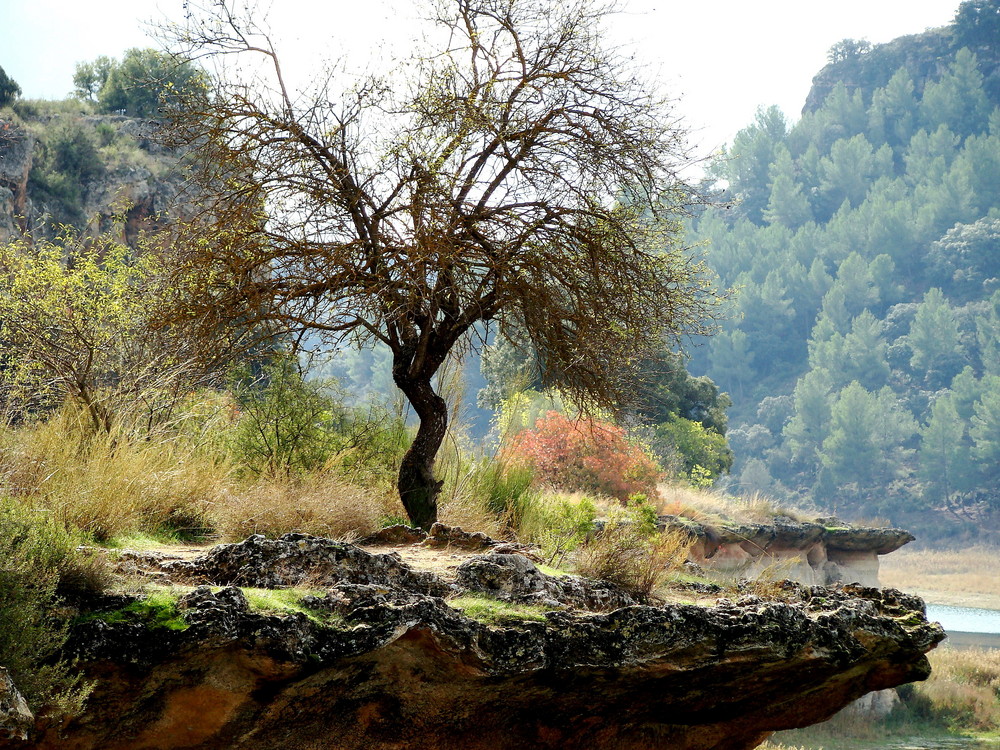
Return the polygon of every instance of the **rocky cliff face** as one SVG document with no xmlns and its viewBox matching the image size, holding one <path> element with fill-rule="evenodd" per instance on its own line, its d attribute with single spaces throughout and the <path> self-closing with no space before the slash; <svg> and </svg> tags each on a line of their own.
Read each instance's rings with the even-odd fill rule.
<svg viewBox="0 0 1000 750">
<path fill-rule="evenodd" d="M 0 120 L 0 242 L 4 242 L 17 235 L 27 227 L 24 218 L 28 212 L 28 180 L 32 164 L 35 140 L 28 131 L 9 121 Z"/>
<path fill-rule="evenodd" d="M 107 217 L 121 213 L 120 207 L 124 205 L 124 240 L 132 242 L 141 229 L 155 229 L 168 218 L 167 211 L 184 214 L 183 187 L 184 183 L 176 154 L 164 149 L 155 142 L 156 122 L 132 119 L 119 116 L 48 116 L 45 126 L 52 127 L 66 120 L 87 133 L 96 133 L 99 127 L 114 142 L 115 148 L 98 150 L 96 158 L 103 160 L 95 172 L 75 188 L 79 196 L 79 204 L 69 214 L 63 205 L 37 186 L 32 178 L 32 170 L 37 164 L 42 141 L 32 133 L 32 126 L 0 118 L 0 242 L 6 242 L 28 231 L 35 235 L 52 236 L 52 223 L 65 222 L 89 226 L 89 231 L 100 231 L 107 227 Z"/>
<path fill-rule="evenodd" d="M 966 43 L 956 37 L 953 25 L 897 38 L 889 42 L 874 45 L 869 51 L 830 63 L 820 70 L 814 78 L 803 109 L 803 114 L 818 110 L 838 82 L 843 82 L 849 91 L 860 90 L 866 103 L 870 103 L 872 92 L 877 88 L 884 87 L 899 68 L 905 68 L 913 81 L 915 93 L 920 96 L 928 82 L 938 80 L 952 62 L 954 53 Z M 970 49 L 977 57 L 986 92 L 995 106 L 1000 104 L 1000 39 L 993 39 L 987 44 L 972 45 Z"/>
<path fill-rule="evenodd" d="M 409 569 L 396 555 L 373 555 L 345 543 L 293 534 L 271 542 L 255 536 L 238 545 L 223 545 L 200 559 L 166 566 L 173 578 L 245 586 L 272 586 L 305 581 L 321 592 L 302 600 L 315 616 L 253 612 L 240 588 L 197 586 L 179 602 L 186 629 L 152 629 L 142 623 L 95 618 L 76 626 L 69 649 L 97 685 L 84 714 L 60 725 L 37 726 L 30 747 L 118 750 L 141 748 L 619 748 L 753 748 L 772 731 L 819 722 L 863 694 L 925 677 L 929 669 L 924 654 L 943 638 L 943 631 L 926 621 L 921 600 L 900 593 L 856 586 L 828 588 L 787 585 L 776 601 L 752 596 L 697 605 L 619 606 L 601 583 L 592 596 L 605 611 L 588 611 L 579 606 L 590 584 L 578 578 L 572 585 L 541 572 L 524 556 L 492 553 L 467 559 L 455 583 Z M 551 608 L 540 621 L 509 619 L 499 627 L 474 620 L 449 604 L 455 593 L 492 594 L 510 601 L 546 601 Z"/>
</svg>

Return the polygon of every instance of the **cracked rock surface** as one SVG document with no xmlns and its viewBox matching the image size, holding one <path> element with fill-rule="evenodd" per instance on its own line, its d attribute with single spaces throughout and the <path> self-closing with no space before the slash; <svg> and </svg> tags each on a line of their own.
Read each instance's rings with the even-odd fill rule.
<svg viewBox="0 0 1000 750">
<path fill-rule="evenodd" d="M 238 545 L 225 545 L 175 571 L 202 584 L 178 601 L 186 630 L 151 629 L 138 623 L 91 620 L 75 627 L 69 649 L 98 684 L 83 715 L 60 727 L 39 727 L 31 747 L 120 750 L 128 748 L 607 748 L 738 749 L 754 747 L 772 731 L 821 721 L 862 694 L 926 677 L 929 668 L 924 654 L 944 637 L 938 626 L 927 623 L 921 600 L 895 591 L 853 586 L 827 588 L 788 585 L 781 602 L 747 596 L 710 606 L 613 604 L 604 583 L 544 576 L 522 555 L 486 554 L 465 562 L 456 587 L 411 570 L 391 555 L 370 555 L 348 544 L 291 534 L 277 541 L 253 537 Z M 492 626 L 469 618 L 445 599 L 457 591 L 485 591 L 512 602 L 551 600 L 555 608 L 544 619 Z M 302 581 L 321 591 L 302 600 L 314 615 L 253 612 L 238 585 L 283 585 Z"/>
</svg>

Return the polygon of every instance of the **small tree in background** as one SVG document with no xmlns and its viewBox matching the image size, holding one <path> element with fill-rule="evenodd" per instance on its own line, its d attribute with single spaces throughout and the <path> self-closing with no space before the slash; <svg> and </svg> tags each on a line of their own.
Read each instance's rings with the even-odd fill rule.
<svg viewBox="0 0 1000 750">
<path fill-rule="evenodd" d="M 233 388 L 241 414 L 231 439 L 230 447 L 242 468 L 253 475 L 288 476 L 306 473 L 320 468 L 342 445 L 346 415 L 343 407 L 333 395 L 324 391 L 323 383 L 303 379 L 294 357 L 279 353 L 254 376 L 249 366 L 240 371 Z"/>
<path fill-rule="evenodd" d="M 95 238 L 84 237 L 68 227 L 61 227 L 61 235 L 52 241 L 23 238 L 0 247 L 0 406 L 16 419 L 68 399 L 80 405 L 94 431 L 110 433 L 124 427 L 146 429 L 170 413 L 179 398 L 227 358 L 225 353 L 237 349 L 229 335 L 242 336 L 238 328 L 217 329 L 215 339 L 209 343 L 188 335 L 184 325 L 162 326 L 163 310 L 177 291 L 169 285 L 160 256 L 150 248 L 138 253 L 108 234 Z"/>
<path fill-rule="evenodd" d="M 16 98 L 20 96 L 22 92 L 20 86 L 6 74 L 2 67 L 0 67 L 0 107 L 4 106 L 13 102 Z"/>
<path fill-rule="evenodd" d="M 101 111 L 108 113 L 120 113 L 131 117 L 150 118 L 160 117 L 162 106 L 175 104 L 179 97 L 204 87 L 203 73 L 188 60 L 152 49 L 131 48 L 125 52 L 120 62 L 103 55 L 92 61 L 78 63 L 73 78 L 76 97 L 97 103 Z"/>
</svg>

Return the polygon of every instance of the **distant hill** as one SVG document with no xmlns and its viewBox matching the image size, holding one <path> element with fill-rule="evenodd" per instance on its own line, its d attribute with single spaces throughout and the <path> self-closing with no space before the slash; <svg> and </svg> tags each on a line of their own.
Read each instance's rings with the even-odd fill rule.
<svg viewBox="0 0 1000 750">
<path fill-rule="evenodd" d="M 720 334 L 694 351 L 691 372 L 707 374 L 733 397 L 728 438 L 737 458 L 730 484 L 857 517 L 883 516 L 934 533 L 944 526 L 922 522 L 921 517 L 945 518 L 970 534 L 987 533 L 1000 509 L 1000 88 L 1000 30 L 982 24 L 1000 24 L 1000 0 L 972 0 L 961 5 L 954 24 L 874 46 L 848 39 L 831 48 L 831 62 L 816 77 L 800 121 L 790 124 L 778 108 L 760 109 L 755 121 L 739 132 L 711 173 L 720 207 L 706 209 L 690 223 L 691 240 L 706 242 L 708 260 L 724 286 L 740 290 L 734 307 Z"/>
<path fill-rule="evenodd" d="M 859 49 L 848 49 L 836 54 L 832 49 L 831 56 L 836 58 L 816 74 L 802 110 L 803 114 L 818 111 L 837 83 L 844 83 L 851 91 L 860 90 L 866 102 L 870 102 L 874 91 L 887 85 L 892 76 L 901 68 L 905 69 L 913 82 L 915 93 L 920 96 L 928 82 L 938 80 L 946 69 L 956 50 L 966 47 L 976 55 L 985 90 L 993 106 L 1000 106 L 1000 35 L 984 33 L 980 39 L 968 31 L 964 33 L 954 24 L 945 27 L 930 29 L 922 33 L 903 36 L 886 43 L 869 46 L 862 44 Z M 997 3 L 979 3 L 986 7 Z"/>
</svg>

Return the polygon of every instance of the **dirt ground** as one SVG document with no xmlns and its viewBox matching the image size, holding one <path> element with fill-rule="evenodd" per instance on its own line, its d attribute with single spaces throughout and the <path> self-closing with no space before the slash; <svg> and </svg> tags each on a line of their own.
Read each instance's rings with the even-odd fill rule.
<svg viewBox="0 0 1000 750">
<path fill-rule="evenodd" d="M 483 551 L 470 551 L 453 547 L 430 547 L 419 544 L 389 544 L 371 545 L 363 544 L 358 546 L 373 554 L 396 553 L 408 565 L 415 570 L 433 572 L 446 581 L 454 581 L 457 567 L 470 556 L 483 554 Z M 190 560 L 208 552 L 216 544 L 166 544 L 143 548 L 141 552 L 154 552 L 164 560 Z"/>
</svg>

